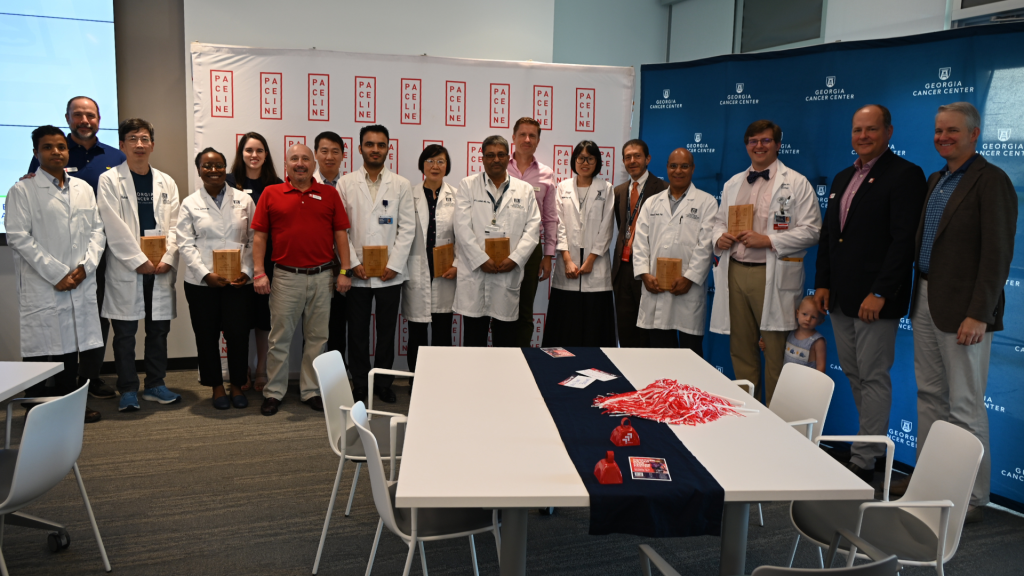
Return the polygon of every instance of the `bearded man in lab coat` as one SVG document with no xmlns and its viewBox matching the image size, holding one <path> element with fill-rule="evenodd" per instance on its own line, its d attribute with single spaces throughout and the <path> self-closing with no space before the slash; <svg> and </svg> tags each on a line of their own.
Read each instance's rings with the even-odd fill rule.
<svg viewBox="0 0 1024 576">
<path fill-rule="evenodd" d="M 22 357 L 25 362 L 63 362 L 63 369 L 56 377 L 56 391 L 47 393 L 40 383 L 28 391 L 30 396 L 64 395 L 75 390 L 80 353 L 103 347 L 97 305 L 95 272 L 105 245 L 105 237 L 92 188 L 82 180 L 68 176 L 64 170 L 69 158 L 67 142 L 63 132 L 54 126 L 41 126 L 32 132 L 33 149 L 40 166 L 33 177 L 16 183 L 9 191 L 6 200 L 5 224 L 8 242 L 13 252 L 19 307 Z M 85 422 L 94 422 L 100 419 L 100 413 L 86 409 Z"/>
</svg>

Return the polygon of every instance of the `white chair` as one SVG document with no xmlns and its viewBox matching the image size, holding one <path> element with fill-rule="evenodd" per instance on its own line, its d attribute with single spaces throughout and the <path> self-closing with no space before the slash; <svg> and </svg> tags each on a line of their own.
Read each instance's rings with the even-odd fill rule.
<svg viewBox="0 0 1024 576">
<path fill-rule="evenodd" d="M 0 544 L 2 544 L 3 523 L 53 531 L 48 537 L 51 550 L 66 549 L 70 544 L 70 537 L 64 526 L 22 513 L 17 511 L 38 499 L 62 481 L 70 470 L 74 472 L 102 559 L 105 571 L 110 572 L 111 568 L 77 463 L 82 448 L 88 381 L 76 391 L 62 397 L 20 398 L 12 400 L 8 403 L 5 448 L 0 454 L 0 526 Z M 27 414 L 20 444 L 15 448 L 10 447 L 13 407 L 27 402 L 38 403 Z M 0 551 L 0 574 L 8 576 L 7 566 Z"/>
<path fill-rule="evenodd" d="M 399 508 L 394 505 L 398 482 L 386 480 L 376 437 L 368 426 L 368 415 L 361 402 L 356 404 L 350 412 L 367 456 L 367 464 L 374 501 L 381 518 L 378 525 L 365 576 L 370 576 L 383 525 L 409 545 L 403 576 L 408 576 L 417 546 L 420 552 L 422 569 L 424 576 L 428 574 L 423 542 L 464 537 L 468 536 L 474 576 L 479 576 L 475 547 L 474 534 L 492 532 L 500 555 L 500 536 L 497 510 L 490 511 L 472 508 Z M 391 427 L 394 434 L 398 422 L 392 420 Z"/>
<path fill-rule="evenodd" d="M 770 404 L 768 408 L 791 426 L 804 429 L 807 439 L 818 444 L 815 434 L 816 427 L 820 432 L 823 428 L 834 390 L 834 381 L 827 375 L 815 369 L 792 363 L 784 364 Z M 752 392 L 753 385 L 747 380 L 735 380 L 735 384 L 748 389 L 748 395 Z M 762 506 L 758 503 L 759 526 L 764 527 Z"/>
<path fill-rule="evenodd" d="M 331 448 L 340 459 L 312 573 L 317 573 L 346 460 L 355 462 L 357 466 L 353 478 L 345 514 L 349 517 L 362 464 L 366 459 L 361 441 L 348 416 L 354 401 L 345 366 L 340 351 L 329 351 L 314 359 L 313 365 L 324 404 L 328 437 Z M 383 457 L 400 459 L 406 417 L 401 414 L 368 410 L 368 412 L 382 417 L 371 420 L 370 428 L 378 437 L 386 440 L 387 450 Z M 370 374 L 371 385 L 374 372 L 384 372 L 392 374 L 412 376 L 412 373 L 375 369 Z M 402 423 L 401 427 L 392 435 L 391 422 Z M 392 480 L 395 473 L 395 462 L 391 461 Z"/>
<path fill-rule="evenodd" d="M 942 576 L 944 563 L 949 561 L 957 550 L 965 516 L 984 448 L 974 435 L 950 423 L 940 421 L 933 424 L 905 495 L 898 501 L 888 502 L 888 483 L 884 489 L 883 500 L 793 502 L 790 511 L 792 523 L 801 535 L 821 547 L 828 535 L 840 527 L 877 544 L 880 548 L 897 556 L 904 566 L 934 566 L 937 574 Z M 846 550 L 848 567 L 860 556 L 854 544 Z M 887 456 L 887 464 L 891 464 L 891 448 Z"/>
</svg>

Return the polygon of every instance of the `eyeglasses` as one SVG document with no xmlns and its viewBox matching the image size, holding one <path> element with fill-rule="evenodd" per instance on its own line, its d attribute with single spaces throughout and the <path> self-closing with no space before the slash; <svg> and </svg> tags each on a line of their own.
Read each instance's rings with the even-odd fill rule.
<svg viewBox="0 0 1024 576">
<path fill-rule="evenodd" d="M 507 159 L 510 156 L 506 153 L 502 152 L 503 153 L 488 153 L 483 155 L 484 160 L 492 161 L 496 159 L 503 160 Z"/>
<path fill-rule="evenodd" d="M 676 164 L 668 164 L 668 170 L 673 171 L 679 169 L 686 170 L 690 169 L 692 165 L 684 163 L 685 164 Z"/>
<path fill-rule="evenodd" d="M 205 163 L 201 164 L 201 168 L 207 170 L 223 170 L 226 168 L 226 164 L 222 163 Z"/>
<path fill-rule="evenodd" d="M 752 138 L 747 141 L 747 146 L 752 147 L 756 146 L 759 144 L 766 146 L 770 145 L 775 140 L 772 138 L 768 138 L 756 139 Z"/>
<path fill-rule="evenodd" d="M 585 157 L 583 156 L 578 156 L 576 160 L 577 163 L 587 165 L 596 163 L 596 158 L 592 156 Z"/>
<path fill-rule="evenodd" d="M 443 167 L 447 164 L 445 159 L 429 159 L 424 162 L 425 165 L 437 166 L 439 167 Z"/>
<path fill-rule="evenodd" d="M 132 144 L 141 143 L 144 145 L 149 145 L 152 141 L 151 137 L 145 136 L 137 136 L 133 135 L 128 137 L 127 141 Z"/>
</svg>

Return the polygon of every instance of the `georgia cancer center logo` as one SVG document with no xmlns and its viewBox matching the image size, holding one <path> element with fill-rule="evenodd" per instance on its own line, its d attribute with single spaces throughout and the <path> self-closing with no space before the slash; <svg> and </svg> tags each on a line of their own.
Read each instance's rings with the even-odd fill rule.
<svg viewBox="0 0 1024 576">
<path fill-rule="evenodd" d="M 702 138 L 702 133 L 698 133 L 700 132 L 694 134 L 694 142 L 696 143 L 700 143 Z"/>
<path fill-rule="evenodd" d="M 980 143 L 980 154 L 987 157 L 1019 157 L 1024 156 L 1024 143 L 1020 142 L 1011 142 L 1012 128 L 998 128 L 995 132 L 995 136 L 998 141 L 991 141 L 992 131 L 988 132 L 989 138 L 982 137 Z"/>
<path fill-rule="evenodd" d="M 940 67 L 938 71 L 939 82 L 925 82 L 922 89 L 916 89 L 912 91 L 912 95 L 916 97 L 921 96 L 944 95 L 963 94 L 975 92 L 975 86 L 963 86 L 963 81 L 954 79 L 954 76 L 952 67 Z"/>
<path fill-rule="evenodd" d="M 827 207 L 829 198 L 827 196 L 827 185 L 817 185 L 816 190 L 820 207 L 824 211 Z"/>
<path fill-rule="evenodd" d="M 657 100 L 649 106 L 649 109 L 655 110 L 660 109 L 673 109 L 682 108 L 682 104 L 676 102 L 676 100 L 670 97 L 671 93 L 670 89 L 663 89 L 661 93 L 663 98 Z"/>
<path fill-rule="evenodd" d="M 814 90 L 812 94 L 805 96 L 805 102 L 837 100 L 851 100 L 855 98 L 855 95 L 846 93 L 845 89 L 841 87 L 836 87 L 837 81 L 837 76 L 826 76 L 825 83 L 826 88 Z"/>
<path fill-rule="evenodd" d="M 693 142 L 685 144 L 685 146 L 692 154 L 709 153 L 713 153 L 717 150 L 712 147 L 706 142 L 702 142 L 703 133 L 697 131 L 694 135 Z"/>
<path fill-rule="evenodd" d="M 916 448 L 916 444 L 917 440 L 915 435 L 911 433 L 913 429 L 913 422 L 902 418 L 900 429 L 896 430 L 890 427 L 888 435 L 893 442 L 903 444 L 909 447 Z"/>
<path fill-rule="evenodd" d="M 720 100 L 719 104 L 723 105 L 758 104 L 759 101 L 750 94 L 744 93 L 745 84 L 741 82 L 735 84 L 735 94 L 728 94 L 725 99 Z"/>
</svg>

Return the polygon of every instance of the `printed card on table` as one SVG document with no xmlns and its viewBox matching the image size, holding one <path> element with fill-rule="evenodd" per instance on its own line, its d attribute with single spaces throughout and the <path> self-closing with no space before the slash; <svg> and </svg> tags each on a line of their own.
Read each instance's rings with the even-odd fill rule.
<svg viewBox="0 0 1024 576">
<path fill-rule="evenodd" d="M 595 368 L 590 369 L 582 370 L 577 371 L 579 374 L 599 380 L 604 381 L 608 381 L 613 380 L 618 378 L 618 376 L 599 370 Z"/>
<path fill-rule="evenodd" d="M 553 348 L 541 348 L 542 351 L 548 355 L 554 358 L 574 357 L 575 355 L 563 348 L 559 347 L 555 347 Z"/>
<path fill-rule="evenodd" d="M 578 388 L 580 389 L 585 388 L 595 381 L 595 378 L 579 375 L 575 375 L 559 383 L 559 385 L 574 388 Z"/>
<path fill-rule="evenodd" d="M 629 456 L 631 478 L 635 479 L 671 481 L 671 477 L 668 469 L 666 460 L 662 458 L 640 457 Z"/>
</svg>

